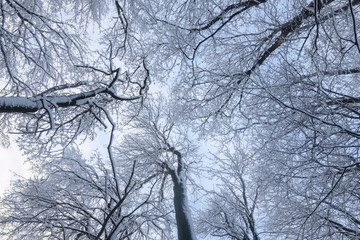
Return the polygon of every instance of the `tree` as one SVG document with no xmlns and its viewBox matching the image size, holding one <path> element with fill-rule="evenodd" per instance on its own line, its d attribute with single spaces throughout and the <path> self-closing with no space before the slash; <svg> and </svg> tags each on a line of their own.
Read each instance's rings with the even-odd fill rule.
<svg viewBox="0 0 360 240">
<path fill-rule="evenodd" d="M 99 1 L 90 1 L 66 15 L 62 12 L 54 15 L 54 10 L 75 6 L 64 0 L 58 9 L 48 2 L 7 0 L 1 4 L 4 34 L 0 36 L 6 84 L 0 99 L 0 109 L 17 114 L 3 114 L 1 120 L 6 130 L 11 131 L 18 125 L 23 133 L 33 133 L 37 142 L 49 147 L 28 145 L 29 140 L 23 142 L 23 148 L 29 153 L 43 151 L 49 158 L 48 149 L 63 152 L 70 144 L 79 142 L 80 133 L 86 138 L 95 134 L 94 123 L 100 123 L 100 128 L 111 125 L 108 155 L 118 200 L 123 192 L 119 174 L 136 162 L 134 178 L 139 182 L 149 182 L 160 194 L 152 194 L 158 206 L 167 206 L 171 197 L 179 195 L 173 203 L 180 239 L 183 226 L 189 235 L 193 235 L 189 215 L 185 214 L 185 179 L 189 180 L 186 169 L 193 157 L 187 157 L 192 151 L 189 137 L 182 128 L 175 127 L 175 118 L 193 120 L 199 134 L 205 138 L 209 136 L 226 144 L 239 141 L 251 159 L 243 169 L 256 169 L 250 179 L 241 172 L 218 172 L 222 180 L 227 173 L 239 180 L 232 185 L 225 181 L 219 198 L 237 188 L 241 189 L 233 197 L 243 194 L 239 200 L 226 198 L 227 205 L 235 205 L 243 220 L 233 219 L 232 225 L 238 227 L 237 237 L 256 236 L 250 225 L 257 218 L 249 213 L 255 204 L 264 211 L 267 221 L 261 221 L 262 236 L 295 239 L 356 239 L 359 234 L 360 213 L 356 207 L 359 203 L 359 111 L 358 82 L 360 74 L 359 61 L 360 48 L 358 38 L 360 0 L 282 0 L 170 1 L 136 0 L 127 2 L 111 1 L 108 9 L 103 8 Z M 162 113 L 159 108 L 148 107 L 143 100 L 149 81 L 150 71 L 156 82 L 171 85 L 173 96 L 179 104 Z M 123 102 L 143 103 L 144 110 L 130 120 L 131 131 L 124 139 L 118 153 L 113 152 L 118 135 L 117 118 L 131 112 Z M 102 37 L 104 45 L 88 43 L 89 48 L 100 48 L 91 52 L 82 41 L 88 26 L 93 26 Z M 247 186 L 258 186 L 261 190 L 256 201 L 248 203 L 252 193 L 246 193 Z M 173 196 L 167 195 L 165 189 L 171 183 L 174 187 Z M 101 14 L 107 11 L 114 17 L 101 21 Z M 160 208 L 161 217 L 172 215 Z M 234 216 L 224 206 L 223 215 Z M 124 160 L 125 166 L 116 161 L 117 156 Z M 76 30 L 78 38 L 72 37 Z M 226 220 L 220 218 L 219 224 Z"/>
<path fill-rule="evenodd" d="M 262 203 L 272 205 L 269 209 L 269 222 L 280 231 L 273 234 L 287 238 L 316 239 L 352 239 L 357 237 L 359 232 L 358 211 L 352 207 L 358 205 L 359 137 L 359 100 L 358 96 L 359 64 L 359 1 L 346 0 L 342 1 L 323 0 L 305 1 L 208 1 L 204 2 L 182 1 L 153 4 L 143 19 L 151 21 L 151 27 L 160 33 L 154 42 L 172 55 L 173 65 L 180 64 L 180 75 L 173 91 L 191 110 L 190 117 L 197 120 L 204 132 L 222 139 L 241 139 L 256 156 L 254 163 L 258 168 L 260 182 L 267 182 Z M 144 8 L 151 1 L 135 1 Z M 213 134 L 215 128 L 221 129 Z M 161 33 L 162 27 L 166 33 Z M 269 234 L 274 232 L 269 228 Z"/>
<path fill-rule="evenodd" d="M 164 200 L 170 196 L 173 202 L 169 206 L 175 210 L 175 215 L 178 239 L 181 240 L 189 240 L 196 239 L 195 233 L 188 201 L 186 183 L 189 177 L 188 171 L 192 162 L 190 161 L 196 161 L 194 153 L 195 149 L 192 144 L 188 136 L 189 134 L 186 129 L 182 128 L 180 122 L 181 118 L 176 111 L 173 111 L 169 102 L 156 100 L 155 103 L 148 103 L 138 117 L 131 122 L 133 129 L 130 134 L 125 136 L 119 152 L 119 158 L 132 162 L 136 160 L 140 179 L 156 178 L 159 185 L 157 187 L 159 194 L 158 200 L 164 204 Z M 166 188 L 171 184 L 173 189 L 173 194 L 167 194 Z"/>
<path fill-rule="evenodd" d="M 153 215 L 152 211 L 147 209 L 154 204 L 152 197 L 152 188 L 150 184 L 149 191 L 144 191 L 143 188 L 148 187 L 149 183 L 134 181 L 136 164 L 135 162 L 120 176 L 122 193 L 118 195 L 114 178 L 108 166 L 98 157 L 89 162 L 85 160 L 74 150 L 68 152 L 66 156 L 43 163 L 41 170 L 31 179 L 21 179 L 14 182 L 11 190 L 2 198 L 1 207 L 2 214 L 0 219 L 1 229 L 1 235 L 9 239 L 135 239 L 153 239 L 147 230 L 147 225 L 161 225 L 161 215 Z M 161 236 L 161 228 L 157 236 Z"/>
<path fill-rule="evenodd" d="M 128 23 L 120 1 L 108 1 L 104 6 L 104 1 L 8 1 L 2 1 L 0 6 L 3 32 L 0 38 L 1 62 L 3 66 L 3 83 L 0 95 L 0 119 L 2 126 L 1 136 L 3 145 L 8 145 L 8 137 L 5 133 L 15 133 L 20 134 L 17 140 L 21 148 L 33 163 L 41 167 L 50 157 L 57 158 L 62 156 L 66 149 L 89 139 L 93 139 L 100 130 L 109 129 L 112 137 L 121 113 L 127 109 L 140 106 L 146 94 L 150 80 L 145 58 L 128 50 L 132 47 L 137 47 L 138 43 L 131 35 L 131 28 Z M 108 148 L 111 164 L 115 164 L 111 156 L 111 137 Z M 119 180 L 116 172 L 112 172 L 116 185 Z M 123 189 L 117 188 L 119 199 Z"/>
<path fill-rule="evenodd" d="M 7 237 L 20 238 L 35 238 L 103 239 L 173 239 L 172 227 L 177 227 L 178 239 L 196 239 L 186 192 L 187 172 L 194 150 L 184 131 L 175 122 L 175 116 L 166 111 L 164 106 L 144 104 L 144 108 L 137 117 L 132 120 L 131 127 L 126 135 L 119 139 L 121 142 L 112 148 L 111 153 L 104 159 L 86 161 L 73 151 L 65 153 L 65 157 L 59 157 L 49 156 L 49 159 L 42 159 L 35 173 L 36 179 L 20 180 L 15 183 L 12 190 L 2 199 L 2 210 L 4 214 L 0 221 L 4 230 L 2 234 Z M 169 186 L 173 187 L 173 194 L 169 193 Z"/>
<path fill-rule="evenodd" d="M 219 166 L 216 168 L 210 168 L 209 171 L 213 172 L 213 178 L 219 179 L 214 191 L 208 191 L 207 195 L 209 199 L 206 207 L 200 211 L 200 216 L 197 221 L 197 227 L 199 232 L 205 236 L 211 236 L 215 239 L 254 240 L 260 240 L 255 219 L 260 215 L 256 211 L 259 192 L 259 187 L 250 174 L 257 169 L 251 169 L 249 162 L 249 158 L 239 146 L 230 146 L 229 145 L 219 153 L 224 157 L 214 156 L 213 165 Z"/>
<path fill-rule="evenodd" d="M 84 131 L 89 131 L 96 123 L 104 126 L 110 112 L 117 112 L 125 102 L 134 102 L 139 103 L 145 94 L 149 83 L 149 73 L 146 66 L 144 57 L 139 56 L 133 57 L 127 50 L 133 43 L 123 10 L 119 1 L 108 1 L 107 6 L 101 1 L 84 1 L 80 2 L 62 1 L 18 1 L 10 0 L 1 2 L 0 8 L 1 12 L 2 32 L 0 43 L 2 71 L 2 89 L 0 93 L 0 102 L 1 122 L 5 131 L 14 132 L 16 128 L 22 133 L 38 134 L 44 132 L 49 132 L 53 135 L 59 132 L 65 132 L 61 138 L 68 137 L 68 142 Z M 94 34 L 89 33 L 90 28 L 94 29 Z M 2 133 L 2 137 L 6 141 L 6 136 Z"/>
</svg>

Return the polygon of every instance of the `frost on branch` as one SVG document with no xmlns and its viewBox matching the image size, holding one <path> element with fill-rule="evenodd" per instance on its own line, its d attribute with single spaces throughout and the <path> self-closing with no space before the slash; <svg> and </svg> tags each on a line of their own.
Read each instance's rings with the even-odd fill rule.
<svg viewBox="0 0 360 240">
<path fill-rule="evenodd" d="M 70 1 L 56 1 L 52 2 L 32 1 L 5 1 L 1 5 L 2 33 L 0 40 L 0 49 L 2 72 L 0 98 L 0 121 L 6 128 L 6 132 L 31 133 L 40 135 L 44 132 L 49 132 L 53 137 L 58 133 L 62 133 L 72 139 L 79 133 L 83 131 L 91 132 L 94 127 L 106 128 L 107 113 L 116 114 L 131 105 L 140 106 L 146 94 L 150 81 L 145 57 L 134 56 L 126 50 L 128 46 L 137 47 L 128 34 L 129 27 L 126 21 L 126 17 L 122 11 L 122 5 L 117 1 L 108 1 L 106 8 L 102 1 L 82 1 L 77 4 Z M 93 25 L 95 20 L 99 25 Z"/>
</svg>

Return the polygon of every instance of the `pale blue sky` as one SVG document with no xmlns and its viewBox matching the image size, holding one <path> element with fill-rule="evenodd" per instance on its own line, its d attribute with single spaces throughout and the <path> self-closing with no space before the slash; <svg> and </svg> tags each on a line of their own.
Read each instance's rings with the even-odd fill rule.
<svg viewBox="0 0 360 240">
<path fill-rule="evenodd" d="M 0 165 L 1 163 L 0 172 L 0 197 L 9 186 L 10 182 L 10 180 L 14 178 L 14 173 L 21 175 L 25 177 L 29 174 L 27 170 L 29 166 L 23 162 L 26 159 L 21 153 L 16 144 L 13 141 L 10 147 L 6 149 L 1 146 L 0 147 Z"/>
</svg>

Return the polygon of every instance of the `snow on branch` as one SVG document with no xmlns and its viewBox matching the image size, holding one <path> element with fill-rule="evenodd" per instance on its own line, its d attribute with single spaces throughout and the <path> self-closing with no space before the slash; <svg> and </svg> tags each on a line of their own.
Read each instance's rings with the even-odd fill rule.
<svg viewBox="0 0 360 240">
<path fill-rule="evenodd" d="M 139 99 L 142 97 L 141 95 L 130 97 L 121 96 L 117 95 L 113 88 L 100 88 L 90 91 L 77 94 L 53 96 L 39 97 L 0 97 L 0 113 L 27 113 L 36 112 L 47 107 L 45 103 L 49 103 L 54 106 L 65 108 L 67 107 L 78 106 L 88 103 L 90 99 L 95 97 L 101 94 L 107 94 L 111 96 L 115 100 L 125 101 L 129 101 Z"/>
</svg>

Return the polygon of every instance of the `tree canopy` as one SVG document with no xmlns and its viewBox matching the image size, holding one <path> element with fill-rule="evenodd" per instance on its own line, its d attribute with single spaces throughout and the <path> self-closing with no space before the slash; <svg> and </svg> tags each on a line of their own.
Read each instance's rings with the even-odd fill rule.
<svg viewBox="0 0 360 240">
<path fill-rule="evenodd" d="M 1 66 L 0 115 L 2 144 L 6 147 L 9 134 L 17 134 L 18 143 L 33 166 L 33 178 L 15 181 L 1 202 L 3 236 L 15 239 L 26 236 L 42 239 L 160 239 L 233 239 L 358 239 L 360 234 L 359 190 L 360 104 L 360 43 L 360 0 L 225 0 L 197 1 L 190 0 L 78 1 L 56 0 L 2 0 L 0 7 L 0 62 Z M 102 130 L 106 136 L 101 141 L 100 151 L 88 159 L 81 155 L 82 144 L 95 138 Z"/>
</svg>

